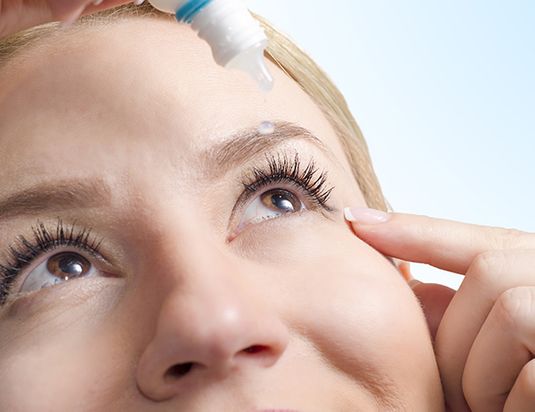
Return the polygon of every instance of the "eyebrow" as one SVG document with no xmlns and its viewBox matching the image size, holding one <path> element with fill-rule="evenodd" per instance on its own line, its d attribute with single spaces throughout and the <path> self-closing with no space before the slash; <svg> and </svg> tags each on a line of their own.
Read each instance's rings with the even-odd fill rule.
<svg viewBox="0 0 535 412">
<path fill-rule="evenodd" d="M 53 210 L 57 211 L 84 208 L 88 208 L 102 206 L 111 203 L 112 197 L 112 193 L 110 188 L 102 179 L 96 178 L 80 180 L 68 179 L 42 183 L 22 190 L 10 195 L 4 199 L 0 199 L 0 221 L 10 218 L 18 216 L 34 215 Z"/>
<path fill-rule="evenodd" d="M 102 178 L 88 178 L 84 180 L 68 179 L 46 182 L 38 184 L 9 195 L 4 199 L 0 199 L 0 221 L 19 216 L 36 215 L 54 211 L 63 211 L 84 208 L 99 207 L 111 204 L 112 200 L 112 189 Z M 274 132 L 264 136 L 257 128 L 248 128 L 240 130 L 202 152 L 200 156 L 202 169 L 217 178 L 258 155 L 286 142 L 290 139 L 296 139 L 308 141 L 334 159 L 334 154 L 327 148 L 323 142 L 306 129 L 288 122 L 274 122 Z"/>
<path fill-rule="evenodd" d="M 302 140 L 312 144 L 326 155 L 330 159 L 338 163 L 334 153 L 317 137 L 305 128 L 289 122 L 280 122 L 273 122 L 273 132 L 266 134 L 261 133 L 257 127 L 243 129 L 233 134 L 231 139 L 225 139 L 221 142 L 217 143 L 201 153 L 200 160 L 204 170 L 210 177 L 221 176 L 240 165 L 254 158 L 260 154 L 265 153 L 291 140 Z"/>
</svg>

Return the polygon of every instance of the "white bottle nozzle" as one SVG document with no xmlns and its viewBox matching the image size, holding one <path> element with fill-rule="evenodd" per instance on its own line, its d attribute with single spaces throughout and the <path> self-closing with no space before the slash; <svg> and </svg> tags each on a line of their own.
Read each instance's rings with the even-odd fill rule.
<svg viewBox="0 0 535 412">
<path fill-rule="evenodd" d="M 273 79 L 264 61 L 264 52 L 266 45 L 264 41 L 254 46 L 249 48 L 241 53 L 238 54 L 226 64 L 226 67 L 233 69 L 238 69 L 250 74 L 252 78 L 256 81 L 261 90 L 267 92 L 271 90 L 273 86 Z"/>
<path fill-rule="evenodd" d="M 273 80 L 265 62 L 264 53 L 268 40 L 260 25 L 252 16 L 247 9 L 246 5 L 240 0 L 148 0 L 157 9 L 169 13 L 174 13 L 179 21 L 190 23 L 193 29 L 198 32 L 199 37 L 203 39 L 211 46 L 213 55 L 217 64 L 226 67 L 240 69 L 250 74 L 262 90 L 268 91 L 272 88 Z"/>
<path fill-rule="evenodd" d="M 175 14 L 180 7 L 182 7 L 183 4 L 187 2 L 187 0 L 149 0 L 149 1 L 153 7 L 163 12 Z"/>
</svg>

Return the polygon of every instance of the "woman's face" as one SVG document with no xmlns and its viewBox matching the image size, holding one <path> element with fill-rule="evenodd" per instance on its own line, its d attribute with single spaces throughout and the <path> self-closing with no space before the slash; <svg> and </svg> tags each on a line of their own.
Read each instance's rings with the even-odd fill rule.
<svg viewBox="0 0 535 412">
<path fill-rule="evenodd" d="M 250 411 L 263 408 L 289 408 L 301 411 L 444 410 L 440 381 L 423 312 L 406 282 L 389 260 L 356 237 L 343 219 L 342 207 L 366 205 L 333 128 L 308 96 L 274 65 L 269 65 L 276 81 L 273 91 L 264 95 L 247 75 L 221 68 L 213 63 L 209 48 L 186 27 L 167 21 L 133 19 L 112 25 L 66 32 L 11 61 L 0 73 L 0 261 L 4 282 L 11 288 L 0 311 L 0 410 L 38 411 Z M 263 135 L 256 129 L 264 120 L 275 123 L 275 133 Z"/>
</svg>

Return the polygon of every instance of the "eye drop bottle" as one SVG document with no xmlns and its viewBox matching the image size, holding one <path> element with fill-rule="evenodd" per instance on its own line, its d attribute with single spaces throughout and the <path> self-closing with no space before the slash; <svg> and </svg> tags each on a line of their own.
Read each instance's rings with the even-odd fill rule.
<svg viewBox="0 0 535 412">
<path fill-rule="evenodd" d="M 210 46 L 216 63 L 224 67 L 242 70 L 250 74 L 262 90 L 269 91 L 273 85 L 273 80 L 264 60 L 264 51 L 267 46 L 268 40 L 261 26 L 252 16 L 242 0 L 149 0 L 153 7 L 161 11 L 175 14 L 177 21 L 191 24 L 192 29 L 196 31 L 199 37 L 207 42 Z"/>
</svg>

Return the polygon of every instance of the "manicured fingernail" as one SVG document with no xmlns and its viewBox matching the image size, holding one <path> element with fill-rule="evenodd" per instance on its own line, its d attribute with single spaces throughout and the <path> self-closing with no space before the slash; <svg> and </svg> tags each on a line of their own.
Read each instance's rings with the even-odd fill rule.
<svg viewBox="0 0 535 412">
<path fill-rule="evenodd" d="M 103 0 L 93 0 L 92 4 L 96 6 L 100 5 L 101 3 L 102 5 Z"/>
<path fill-rule="evenodd" d="M 355 222 L 363 224 L 376 224 L 385 222 L 390 219 L 391 215 L 388 213 L 378 210 L 369 208 L 359 207 L 351 207 L 353 208 L 346 207 L 344 210 L 344 216 L 348 221 Z"/>
</svg>

